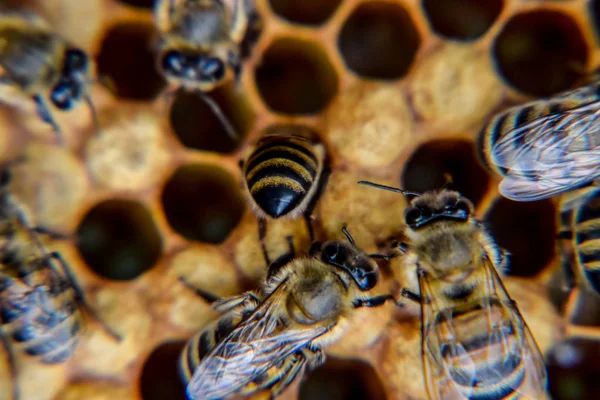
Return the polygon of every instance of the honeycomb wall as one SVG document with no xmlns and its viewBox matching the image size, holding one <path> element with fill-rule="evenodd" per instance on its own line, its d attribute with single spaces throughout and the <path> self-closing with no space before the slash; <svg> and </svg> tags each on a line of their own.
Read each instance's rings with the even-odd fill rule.
<svg viewBox="0 0 600 400">
<path fill-rule="evenodd" d="M 483 123 L 496 110 L 569 87 L 597 65 L 598 8 L 595 1 L 455 0 L 444 2 L 408 0 L 353 0 L 329 1 L 255 0 L 262 23 L 238 88 L 231 84 L 213 94 L 243 138 L 232 142 L 206 106 L 192 95 L 174 95 L 157 73 L 150 52 L 154 35 L 150 0 L 11 0 L 4 5 L 40 11 L 60 33 L 96 57 L 100 83 L 90 88 L 102 128 L 96 129 L 85 105 L 57 116 L 67 138 L 64 146 L 55 146 L 52 132 L 29 111 L 0 107 L 0 154 L 7 161 L 24 152 L 26 158 L 14 167 L 16 178 L 10 188 L 40 225 L 65 233 L 65 239 L 48 240 L 50 248 L 62 251 L 102 321 L 90 320 L 74 358 L 62 366 L 42 367 L 32 359 L 20 360 L 22 399 L 183 399 L 183 390 L 176 376 L 176 358 L 184 341 L 217 316 L 207 303 L 178 281 L 181 276 L 196 287 L 224 297 L 255 286 L 266 268 L 257 238 L 257 222 L 241 196 L 238 160 L 263 133 L 284 125 L 312 131 L 327 148 L 332 170 L 328 186 L 314 213 L 318 236 L 341 239 L 340 225 L 346 223 L 359 245 L 373 252 L 382 241 L 401 232 L 405 200 L 400 196 L 355 185 L 361 178 L 421 191 L 441 187 L 449 173 L 455 188 L 471 198 L 500 243 L 518 256 L 505 281 L 549 362 L 553 399 L 594 398 L 593 379 L 600 371 L 594 361 L 581 356 L 600 334 L 596 321 L 576 317 L 599 299 L 562 292 L 553 240 L 556 203 L 552 201 L 522 205 L 500 198 L 496 189 L 499 180 L 477 158 L 476 140 Z M 356 312 L 349 334 L 327 351 L 331 360 L 304 380 L 295 382 L 281 398 L 321 398 L 426 399 L 422 376 L 418 311 L 389 306 Z M 298 249 L 307 249 L 310 243 L 303 221 L 270 223 L 266 246 L 272 258 L 288 249 L 284 237 L 291 234 Z M 0 399 L 9 398 L 12 390 L 5 353 L 0 353 Z M 516 216 L 534 217 L 540 224 L 538 230 L 504 222 Z M 393 265 L 383 265 L 382 293 L 392 284 Z M 103 330 L 103 323 L 124 337 L 118 343 Z M 352 376 L 350 391 L 343 383 Z M 405 271 L 395 276 L 403 284 Z"/>
</svg>

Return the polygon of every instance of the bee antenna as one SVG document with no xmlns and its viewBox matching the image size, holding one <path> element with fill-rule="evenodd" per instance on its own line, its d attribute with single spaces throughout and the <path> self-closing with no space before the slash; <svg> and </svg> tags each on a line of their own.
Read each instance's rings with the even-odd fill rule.
<svg viewBox="0 0 600 400">
<path fill-rule="evenodd" d="M 355 247 L 356 247 L 356 244 L 353 238 L 347 229 L 347 225 L 344 223 L 342 227 L 342 231 L 350 243 Z"/>
<path fill-rule="evenodd" d="M 90 96 L 86 93 L 83 96 L 84 101 L 86 102 L 90 110 L 91 115 L 92 119 L 96 132 L 100 132 L 100 126 L 98 118 L 96 109 L 94 105 Z"/>
<path fill-rule="evenodd" d="M 401 189 L 388 186 L 382 185 L 367 181 L 359 181 L 356 183 L 360 184 L 377 188 L 397 193 L 400 193 L 406 196 L 413 196 L 418 197 L 422 194 L 415 192 L 409 191 Z"/>
<path fill-rule="evenodd" d="M 236 130 L 228 119 L 223 112 L 220 106 L 210 96 L 199 90 L 194 91 L 209 107 L 213 113 L 220 121 L 223 127 L 230 138 L 235 141 L 239 141 L 239 136 Z"/>
</svg>

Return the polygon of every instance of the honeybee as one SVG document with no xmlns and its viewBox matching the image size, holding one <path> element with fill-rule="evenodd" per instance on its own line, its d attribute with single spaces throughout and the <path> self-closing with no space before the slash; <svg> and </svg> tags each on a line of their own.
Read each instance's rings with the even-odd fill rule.
<svg viewBox="0 0 600 400">
<path fill-rule="evenodd" d="M 498 173 L 505 176 L 499 187 L 502 196 L 519 201 L 530 201 L 542 199 L 579 187 L 596 179 L 600 174 L 600 81 L 596 78 L 593 82 L 573 90 L 561 93 L 550 98 L 537 100 L 507 110 L 497 115 L 483 128 L 480 138 L 482 155 L 485 161 Z"/>
<path fill-rule="evenodd" d="M 323 146 L 299 135 L 284 135 L 271 134 L 263 136 L 249 154 L 241 163 L 243 178 L 243 188 L 248 201 L 258 218 L 259 224 L 259 239 L 262 243 L 266 235 L 267 221 L 282 218 L 294 219 L 302 215 L 306 222 L 311 242 L 314 238 L 314 234 L 311 221 L 311 216 L 314 206 L 324 190 L 327 183 L 329 171 L 326 167 L 326 153 Z M 265 253 L 268 265 L 269 260 Z"/>
<path fill-rule="evenodd" d="M 352 237 L 344 226 L 342 230 L 349 241 L 315 242 L 307 256 L 295 257 L 292 241 L 289 237 L 290 253 L 281 257 L 270 265 L 265 283 L 260 291 L 248 292 L 236 297 L 217 301 L 214 306 L 224 315 L 188 342 L 181 355 L 180 370 L 189 399 L 214 399 L 237 395 L 248 395 L 268 389 L 274 398 L 306 370 L 314 369 L 325 361 L 324 347 L 338 339 L 348 327 L 348 318 L 354 308 L 379 306 L 392 299 L 391 295 L 370 297 L 369 292 L 378 282 L 378 266 L 372 259 L 383 255 L 368 255 L 357 247 Z"/>
<path fill-rule="evenodd" d="M 160 34 L 157 50 L 157 62 L 158 68 L 168 82 L 177 85 L 182 89 L 195 92 L 202 98 L 220 120 L 228 134 L 234 139 L 238 138 L 237 133 L 218 105 L 205 94 L 233 79 L 238 83 L 241 75 L 241 43 L 244 38 L 253 9 L 250 0 L 234 0 L 233 9 L 228 8 L 223 0 L 157 0 L 155 4 L 155 22 Z"/>
<path fill-rule="evenodd" d="M 402 289 L 402 296 L 418 303 L 421 308 L 422 354 L 427 391 L 431 399 L 511 399 L 518 398 L 539 399 L 545 396 L 547 377 L 542 355 L 514 300 L 509 297 L 497 270 L 508 266 L 508 253 L 498 247 L 481 222 L 473 217 L 474 210 L 471 202 L 456 192 L 448 190 L 434 191 L 418 194 L 367 182 L 361 183 L 414 196 L 405 213 L 407 243 L 399 248 L 403 253 L 403 264 L 410 268 L 415 267 L 417 286 Z"/>
<path fill-rule="evenodd" d="M 564 194 L 561 200 L 561 208 L 559 220 L 559 247 L 562 258 L 562 265 L 565 275 L 568 288 L 573 288 L 577 282 L 583 288 L 594 291 L 600 296 L 600 254 L 596 248 L 596 239 L 600 234 L 600 226 L 597 219 L 600 214 L 600 187 L 590 186 L 573 191 Z"/>
<path fill-rule="evenodd" d="M 90 81 L 88 68 L 89 62 L 87 55 L 81 50 L 71 45 L 54 33 L 43 19 L 37 16 L 29 14 L 0 14 L 0 86 L 14 90 L 28 98 L 32 98 L 36 105 L 38 114 L 43 121 L 51 125 L 59 140 L 62 140 L 62 132 L 54 117 L 50 104 L 62 111 L 70 110 L 83 99 L 89 106 L 93 119 L 97 125 L 96 113 L 91 99 L 86 92 L 86 87 Z"/>
<path fill-rule="evenodd" d="M 19 206 L 14 202 L 6 188 L 9 180 L 8 170 L 2 173 L 2 185 L 0 189 L 0 337 L 8 355 L 13 382 L 16 382 L 17 372 L 15 350 L 30 356 L 37 357 L 43 364 L 55 364 L 65 362 L 74 351 L 81 335 L 84 321 L 84 309 L 94 317 L 100 321 L 94 311 L 86 303 L 82 291 L 64 259 L 56 252 L 48 252 L 38 239 L 37 231 L 46 232 L 42 229 L 30 227 Z M 13 388 L 13 400 L 20 398 L 19 387 L 15 384 Z M 118 335 L 104 327 L 108 333 L 116 339 L 121 340 Z"/>
</svg>

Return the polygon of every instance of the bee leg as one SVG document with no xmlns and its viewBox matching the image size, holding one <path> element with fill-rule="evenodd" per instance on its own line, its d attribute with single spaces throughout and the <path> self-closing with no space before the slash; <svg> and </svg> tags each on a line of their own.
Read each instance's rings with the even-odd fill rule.
<svg viewBox="0 0 600 400">
<path fill-rule="evenodd" d="M 10 374 L 12 385 L 12 400 L 20 400 L 20 390 L 18 382 L 17 368 L 16 361 L 13 349 L 9 341 L 4 334 L 0 330 L 0 340 L 2 344 L 6 351 L 7 356 L 10 370 Z"/>
<path fill-rule="evenodd" d="M 294 258 L 295 254 L 295 249 L 292 236 L 287 236 L 286 239 L 288 243 L 289 249 L 288 253 L 282 255 L 270 264 L 268 268 L 267 281 L 269 280 L 279 272 L 283 266 L 287 264 Z"/>
<path fill-rule="evenodd" d="M 570 292 L 576 285 L 576 279 L 574 269 L 576 262 L 572 246 L 573 233 L 567 228 L 559 230 L 557 241 L 561 257 L 561 267 L 563 271 L 565 280 L 564 287 L 565 292 Z"/>
<path fill-rule="evenodd" d="M 420 304 L 421 302 L 421 296 L 413 292 L 406 288 L 403 288 L 401 291 L 401 295 L 406 298 L 412 301 L 416 302 Z"/>
<path fill-rule="evenodd" d="M 220 300 L 221 299 L 217 296 L 209 292 L 203 290 L 197 287 L 190 283 L 182 276 L 181 275 L 178 279 L 183 285 L 191 290 L 197 295 L 209 303 L 213 303 Z"/>
<path fill-rule="evenodd" d="M 310 201 L 303 215 L 306 222 L 309 235 L 311 243 L 314 241 L 314 230 L 312 224 L 312 215 L 315 207 L 319 199 L 324 192 L 327 186 L 331 172 L 330 168 L 324 167 L 319 180 L 317 188 L 315 194 Z"/>
<path fill-rule="evenodd" d="M 208 95 L 198 90 L 194 91 L 209 107 L 213 113 L 220 121 L 228 136 L 235 142 L 239 141 L 240 137 L 236 130 L 219 105 Z"/>
<path fill-rule="evenodd" d="M 54 119 L 49 108 L 42 98 L 38 95 L 32 97 L 36 104 L 38 114 L 43 121 L 51 125 L 54 131 L 58 138 L 58 142 L 62 143 L 63 139 L 63 135 L 60 128 Z"/>
<path fill-rule="evenodd" d="M 393 295 L 387 294 L 389 295 L 383 295 L 365 299 L 357 299 L 352 302 L 354 308 L 365 307 L 376 307 L 382 305 L 389 300 L 395 300 Z"/>
<path fill-rule="evenodd" d="M 249 291 L 238 296 L 227 298 L 219 299 L 212 304 L 213 309 L 221 313 L 224 313 L 241 306 L 250 308 L 254 309 L 260 303 L 260 299 L 253 292 Z"/>
<path fill-rule="evenodd" d="M 264 241 L 266 237 L 267 231 L 267 221 L 263 219 L 259 218 L 258 221 L 258 236 L 261 247 L 267 268 L 268 268 L 271 263 L 266 247 Z"/>
<path fill-rule="evenodd" d="M 41 226 L 36 226 L 31 228 L 32 231 L 38 234 L 44 235 L 48 236 L 53 239 L 64 240 L 72 239 L 73 237 L 72 235 L 68 235 L 60 232 L 54 231 L 48 228 Z"/>
<path fill-rule="evenodd" d="M 90 306 L 85 298 L 83 291 L 79 285 L 69 267 L 64 259 L 60 253 L 56 252 L 48 253 L 48 257 L 57 261 L 60 265 L 65 275 L 74 289 L 76 293 L 77 298 L 89 314 L 97 321 L 98 321 L 105 331 L 105 332 L 111 336 L 117 341 L 121 341 L 122 337 L 111 329 L 100 317 L 97 313 L 94 308 Z"/>
</svg>

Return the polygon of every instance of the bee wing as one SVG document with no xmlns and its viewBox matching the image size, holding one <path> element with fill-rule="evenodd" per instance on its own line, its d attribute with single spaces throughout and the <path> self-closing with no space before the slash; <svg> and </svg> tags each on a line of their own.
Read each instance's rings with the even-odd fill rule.
<svg viewBox="0 0 600 400">
<path fill-rule="evenodd" d="M 422 347 L 425 378 L 429 395 L 432 399 L 495 398 L 507 398 L 512 394 L 518 394 L 517 398 L 532 399 L 545 398 L 547 377 L 542 355 L 531 333 L 514 302 L 508 295 L 493 264 L 487 257 L 484 261 L 487 276 L 486 293 L 481 294 L 481 303 L 474 307 L 460 308 L 444 308 L 443 302 L 434 298 L 431 284 L 426 276 L 419 276 L 422 298 L 431 300 L 422 302 Z"/>
<path fill-rule="evenodd" d="M 522 201 L 531 201 L 545 198 L 581 185 L 594 179 L 600 172 L 600 101 L 594 101 L 563 112 L 546 115 L 514 129 L 505 134 L 492 149 L 492 162 L 499 166 L 507 169 L 506 176 L 500 186 L 500 191 L 505 197 Z"/>
<path fill-rule="evenodd" d="M 203 359 L 195 370 L 187 388 L 188 396 L 193 399 L 204 399 L 221 398 L 233 393 L 250 383 L 254 379 L 267 371 L 276 364 L 291 354 L 307 345 L 313 340 L 327 331 L 327 326 L 310 326 L 303 329 L 292 329 L 286 326 L 280 317 L 285 307 L 285 303 L 288 292 L 288 284 L 284 280 L 269 297 L 262 302 L 248 319 L 240 324 Z"/>
</svg>

